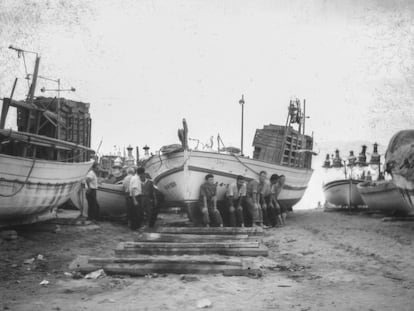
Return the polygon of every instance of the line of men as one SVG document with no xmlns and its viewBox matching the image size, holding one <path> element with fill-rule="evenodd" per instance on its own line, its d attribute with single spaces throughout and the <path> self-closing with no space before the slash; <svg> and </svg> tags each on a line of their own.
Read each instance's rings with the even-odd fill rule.
<svg viewBox="0 0 414 311">
<path fill-rule="evenodd" d="M 227 226 L 236 227 L 255 226 L 274 227 L 278 225 L 284 226 L 287 212 L 286 207 L 278 201 L 278 197 L 285 183 L 285 176 L 274 174 L 267 181 L 267 173 L 261 170 L 258 181 L 254 179 L 246 183 L 245 177 L 239 175 L 234 183 L 231 183 L 227 188 L 225 205 L 220 208 L 217 205 L 217 185 L 212 174 L 205 175 L 205 181 L 200 188 L 201 212 L 203 216 L 203 223 L 205 227 L 216 226 Z"/>
</svg>

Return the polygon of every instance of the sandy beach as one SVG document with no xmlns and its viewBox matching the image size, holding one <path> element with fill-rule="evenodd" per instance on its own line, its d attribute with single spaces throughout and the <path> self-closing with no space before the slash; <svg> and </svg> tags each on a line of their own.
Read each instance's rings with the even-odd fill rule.
<svg viewBox="0 0 414 311">
<path fill-rule="evenodd" d="M 113 255 L 113 250 L 118 242 L 131 240 L 135 234 L 128 230 L 124 224 L 103 221 L 91 226 L 61 225 L 59 232 L 44 232 L 18 231 L 18 238 L 10 241 L 0 240 L 0 308 L 7 310 L 197 310 L 197 302 L 204 297 L 211 302 L 210 310 L 412 310 L 414 282 L 414 254 L 412 250 L 414 222 L 381 222 L 381 215 L 368 215 L 363 213 L 327 212 L 320 210 L 302 210 L 289 213 L 287 227 L 267 229 L 263 240 L 270 250 L 269 258 L 259 257 L 254 260 L 262 266 L 263 277 L 230 277 L 219 275 L 198 275 L 195 279 L 183 280 L 180 275 L 163 275 L 134 278 L 123 276 L 107 276 L 95 280 L 85 279 L 74 279 L 64 272 L 69 272 L 68 265 L 78 254 L 103 257 Z M 38 284 L 44 279 L 50 283 L 44 286 Z M 172 216 L 160 215 L 166 219 Z"/>
</svg>

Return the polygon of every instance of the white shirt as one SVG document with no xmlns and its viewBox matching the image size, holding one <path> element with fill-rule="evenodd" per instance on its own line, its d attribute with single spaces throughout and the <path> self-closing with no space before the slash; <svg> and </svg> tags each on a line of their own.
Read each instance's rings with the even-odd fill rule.
<svg viewBox="0 0 414 311">
<path fill-rule="evenodd" d="M 86 178 L 86 179 L 89 183 L 89 188 L 92 189 L 98 189 L 98 180 L 96 175 L 94 171 L 92 170 L 91 170 L 87 173 Z M 86 183 L 86 188 L 88 188 L 88 183 Z"/>
<path fill-rule="evenodd" d="M 131 178 L 134 176 L 129 174 L 124 178 L 123 183 L 124 192 L 129 195 L 130 195 L 130 184 Z"/>
<path fill-rule="evenodd" d="M 244 182 L 239 189 L 237 183 L 233 183 L 231 184 L 230 184 L 227 190 L 227 196 L 233 196 L 234 199 L 238 199 L 240 197 L 246 196 L 246 185 Z"/>
<path fill-rule="evenodd" d="M 138 175 L 133 175 L 131 178 L 129 187 L 130 191 L 130 195 L 133 196 L 137 196 L 141 194 L 142 192 L 142 188 L 140 179 Z"/>
</svg>

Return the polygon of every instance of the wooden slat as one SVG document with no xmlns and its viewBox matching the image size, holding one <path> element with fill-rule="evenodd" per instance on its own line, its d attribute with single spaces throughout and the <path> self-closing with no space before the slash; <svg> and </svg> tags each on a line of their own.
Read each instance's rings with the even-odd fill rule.
<svg viewBox="0 0 414 311">
<path fill-rule="evenodd" d="M 243 228 L 237 227 L 208 227 L 210 228 L 204 227 L 162 227 L 157 230 L 158 233 L 184 234 L 196 234 L 200 235 L 204 234 L 223 235 L 221 234 L 230 235 L 237 235 L 241 234 L 254 235 L 263 235 L 263 227 L 247 227 Z"/>
<path fill-rule="evenodd" d="M 109 274 L 124 274 L 132 276 L 143 276 L 156 273 L 191 274 L 216 274 L 221 273 L 227 276 L 245 276 L 253 274 L 257 275 L 261 275 L 260 269 L 246 264 L 240 265 L 237 261 L 237 265 L 229 264 L 229 261 L 221 265 L 219 261 L 215 264 L 201 262 L 164 262 L 142 263 L 133 263 L 133 261 L 128 263 L 102 262 L 90 263 L 89 261 L 93 259 L 86 256 L 79 256 L 69 264 L 69 270 L 79 271 L 83 273 L 88 273 L 100 269 L 104 269 L 105 272 Z M 94 259 L 100 261 L 97 257 Z M 132 260 L 136 260 L 136 258 L 131 258 Z"/>
<path fill-rule="evenodd" d="M 133 240 L 138 241 L 146 241 L 169 242 L 198 242 L 221 241 L 229 241 L 234 240 L 242 242 L 243 241 L 258 241 L 261 237 L 253 237 L 246 234 L 232 235 L 212 235 L 182 234 L 158 233 L 142 233 Z"/>
<path fill-rule="evenodd" d="M 93 258 L 95 257 L 88 258 L 88 263 L 97 265 L 98 264 L 105 264 L 122 263 L 127 264 L 150 263 L 156 263 L 175 264 L 179 263 L 184 264 L 202 264 L 221 265 L 242 266 L 242 261 L 240 258 L 236 258 L 217 256 L 159 256 L 155 257 L 147 256 L 139 256 L 141 257 L 125 258 L 116 257 L 108 258 Z"/>
<path fill-rule="evenodd" d="M 137 254 L 156 255 L 185 255 L 183 254 L 192 255 L 207 255 L 212 254 L 232 256 L 268 256 L 268 249 L 262 246 L 257 248 L 186 248 L 182 247 L 178 248 L 157 248 L 153 247 L 139 248 L 119 248 L 115 249 L 115 254 L 118 256 L 136 256 Z"/>
<path fill-rule="evenodd" d="M 123 274 L 133 276 L 143 276 L 156 273 L 159 274 L 167 274 L 165 273 L 174 274 L 223 274 L 227 276 L 243 276 L 252 273 L 260 273 L 260 269 L 246 269 L 239 267 L 224 265 L 213 265 L 205 264 L 207 265 L 195 264 L 137 264 L 133 265 L 111 264 L 106 265 L 102 267 L 107 274 Z M 98 266 L 93 269 L 87 268 L 83 269 L 81 268 L 77 271 L 86 272 L 93 272 Z"/>
<path fill-rule="evenodd" d="M 152 241 L 148 242 L 123 242 L 119 243 L 118 248 L 259 248 L 259 242 L 239 242 L 235 241 L 211 242 L 198 242 L 194 243 L 188 242 L 182 243 L 184 242 L 154 242 Z"/>
</svg>

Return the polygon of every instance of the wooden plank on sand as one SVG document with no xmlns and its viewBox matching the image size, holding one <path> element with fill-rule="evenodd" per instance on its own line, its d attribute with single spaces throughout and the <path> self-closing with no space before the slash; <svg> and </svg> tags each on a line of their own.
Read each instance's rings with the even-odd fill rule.
<svg viewBox="0 0 414 311">
<path fill-rule="evenodd" d="M 141 257 L 119 258 L 121 257 L 103 258 L 93 258 L 95 257 L 88 258 L 88 263 L 97 265 L 101 264 L 113 264 L 117 263 L 132 264 L 155 263 L 174 264 L 202 264 L 221 265 L 242 266 L 242 260 L 239 258 L 224 257 L 214 256 L 158 256 L 154 257 L 146 256 L 139 256 Z"/>
<path fill-rule="evenodd" d="M 111 274 L 137 276 L 143 276 L 156 273 L 159 274 L 223 274 L 227 276 L 244 276 L 247 274 L 260 274 L 260 269 L 246 269 L 241 267 L 225 265 L 195 264 L 183 264 L 179 263 L 175 264 L 153 263 L 155 264 L 118 264 L 96 265 L 92 270 L 90 266 L 85 268 L 80 267 L 76 270 L 85 273 L 91 272 L 102 268 L 106 273 Z"/>
<path fill-rule="evenodd" d="M 213 235 L 183 234 L 159 233 L 141 233 L 133 240 L 138 241 L 143 241 L 166 242 L 191 242 L 189 243 L 196 242 L 223 241 L 227 241 L 236 240 L 241 242 L 244 241 L 258 241 L 261 237 L 254 236 L 250 236 L 246 234 L 228 235 Z"/>
<path fill-rule="evenodd" d="M 263 227 L 243 227 L 245 228 L 237 227 L 162 227 L 157 229 L 158 234 L 159 233 L 182 234 L 191 234 L 202 235 L 206 234 L 211 235 L 238 235 L 242 234 L 253 235 L 263 235 Z"/>
<path fill-rule="evenodd" d="M 184 243 L 180 242 L 151 242 L 153 241 L 148 242 L 144 241 L 145 242 L 120 242 L 118 245 L 119 248 L 258 248 L 260 243 L 256 241 L 250 242 L 226 241 L 218 242 L 204 242 L 192 243 L 188 242 Z"/>
<path fill-rule="evenodd" d="M 137 254 L 156 255 L 185 255 L 183 254 L 192 255 L 207 255 L 212 254 L 232 256 L 268 256 L 268 248 L 261 246 L 257 248 L 195 248 L 187 248 L 183 247 L 177 248 L 152 247 L 138 248 L 119 248 L 115 249 L 115 254 L 118 256 L 136 256 Z"/>
</svg>

